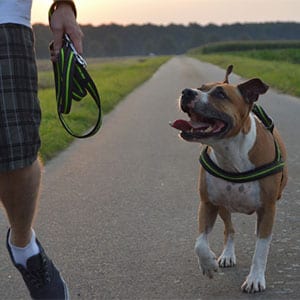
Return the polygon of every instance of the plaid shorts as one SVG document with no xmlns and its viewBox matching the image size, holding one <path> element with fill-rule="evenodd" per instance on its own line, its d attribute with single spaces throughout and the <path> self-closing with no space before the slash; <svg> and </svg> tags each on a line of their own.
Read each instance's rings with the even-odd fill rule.
<svg viewBox="0 0 300 300">
<path fill-rule="evenodd" d="M 41 119 L 41 114 L 37 92 L 37 70 L 35 58 L 33 33 L 31 29 L 22 25 L 14 24 L 1 24 L 0 27 L 0 172 L 9 171 L 25 167 L 31 164 L 36 160 L 40 146 L 39 128 Z"/>
</svg>

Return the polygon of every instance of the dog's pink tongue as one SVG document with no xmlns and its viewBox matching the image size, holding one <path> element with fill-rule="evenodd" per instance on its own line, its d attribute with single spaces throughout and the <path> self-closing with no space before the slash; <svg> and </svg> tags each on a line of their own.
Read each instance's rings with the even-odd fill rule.
<svg viewBox="0 0 300 300">
<path fill-rule="evenodd" d="M 172 127 L 181 131 L 189 131 L 192 127 L 188 121 L 179 119 L 180 120 L 177 120 L 172 123 L 170 123 L 170 127 L 171 125 Z"/>
</svg>

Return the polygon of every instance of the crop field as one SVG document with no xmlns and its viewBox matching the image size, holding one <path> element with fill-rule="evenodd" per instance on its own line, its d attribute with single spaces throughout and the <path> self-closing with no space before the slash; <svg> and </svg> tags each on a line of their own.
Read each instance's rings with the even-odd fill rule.
<svg viewBox="0 0 300 300">
<path fill-rule="evenodd" d="M 142 57 L 140 58 L 104 59 L 96 59 L 88 60 L 88 70 L 94 81 L 100 94 L 103 115 L 110 112 L 117 104 L 121 100 L 135 88 L 152 76 L 153 73 L 165 62 L 170 58 L 168 57 Z M 39 96 L 42 112 L 42 122 L 40 130 L 42 144 L 40 152 L 41 159 L 45 162 L 67 147 L 71 143 L 73 139 L 64 129 L 61 124 L 57 115 L 53 75 L 51 62 L 46 61 L 38 61 L 39 79 Z M 97 108 L 92 99 L 88 96 L 79 102 L 73 101 L 71 113 L 64 116 L 67 122 L 74 132 L 81 134 L 89 129 L 95 123 L 97 116 Z"/>
<path fill-rule="evenodd" d="M 234 72 L 245 78 L 258 77 L 274 88 L 284 93 L 300 97 L 300 41 L 294 41 L 292 42 L 239 42 L 217 43 L 190 50 L 187 54 L 196 58 L 225 68 L 230 64 L 234 64 Z"/>
</svg>

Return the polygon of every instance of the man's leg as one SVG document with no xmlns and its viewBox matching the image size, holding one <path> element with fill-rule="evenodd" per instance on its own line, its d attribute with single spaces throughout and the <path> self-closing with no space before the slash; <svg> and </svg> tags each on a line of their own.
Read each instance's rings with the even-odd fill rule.
<svg viewBox="0 0 300 300">
<path fill-rule="evenodd" d="M 37 156 L 40 146 L 39 128 L 41 119 L 41 113 L 37 93 L 38 89 L 37 82 L 37 71 L 33 44 L 34 40 L 31 28 L 16 24 L 0 24 L 0 108 L 1 112 L 0 125 L 0 198 L 6 211 L 10 225 L 7 236 L 7 248 L 14 266 L 19 270 L 32 298 L 37 299 L 68 299 L 68 289 L 58 270 L 46 254 L 42 246 L 36 237 L 32 228 L 37 206 L 41 176 L 41 169 Z"/>
<path fill-rule="evenodd" d="M 31 241 L 32 230 L 31 230 L 38 200 L 41 174 L 41 167 L 39 162 L 37 159 L 33 164 L 24 168 L 13 171 L 2 173 L 0 173 L 0 197 L 7 214 L 11 228 L 10 235 L 10 242 L 15 246 L 20 247 L 24 247 Z"/>
<path fill-rule="evenodd" d="M 37 159 L 33 164 L 24 168 L 4 173 L 0 173 L 0 197 L 7 214 L 10 225 L 11 226 L 7 237 L 7 247 L 13 263 L 21 273 L 33 299 L 69 299 L 68 290 L 66 284 L 51 260 L 47 256 L 38 240 L 36 238 L 32 227 L 38 201 L 41 176 L 41 167 L 40 163 Z"/>
</svg>

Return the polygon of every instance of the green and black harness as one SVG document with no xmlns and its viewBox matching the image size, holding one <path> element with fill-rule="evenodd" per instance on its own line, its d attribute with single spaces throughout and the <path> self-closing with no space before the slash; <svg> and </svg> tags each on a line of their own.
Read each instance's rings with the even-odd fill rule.
<svg viewBox="0 0 300 300">
<path fill-rule="evenodd" d="M 205 147 L 203 151 L 201 152 L 199 160 L 204 169 L 212 175 L 219 178 L 235 183 L 243 183 L 258 180 L 267 176 L 275 174 L 282 171 L 284 167 L 285 163 L 282 158 L 280 148 L 277 142 L 274 137 L 275 151 L 275 158 L 273 162 L 264 165 L 254 169 L 244 172 L 237 173 L 233 172 L 228 172 L 224 170 L 219 167 L 213 162 L 209 156 L 208 151 L 208 147 Z M 259 118 L 266 128 L 273 134 L 274 124 L 272 119 L 265 111 L 261 106 L 254 105 L 252 112 Z"/>
</svg>

